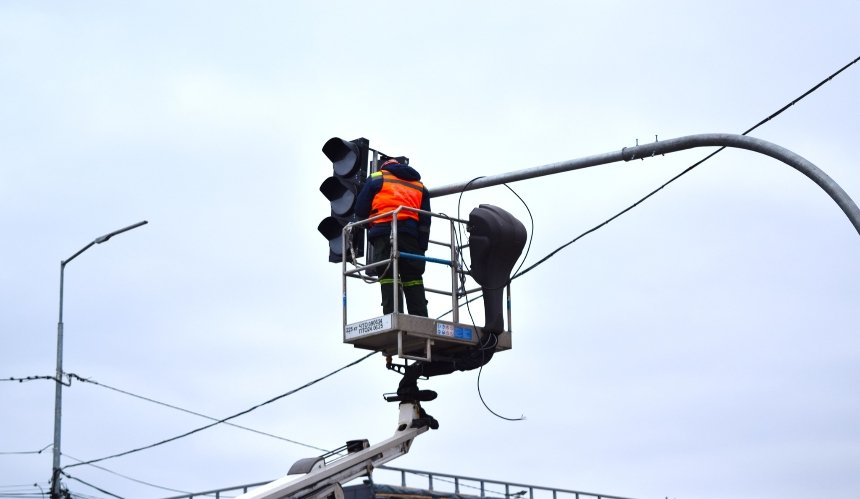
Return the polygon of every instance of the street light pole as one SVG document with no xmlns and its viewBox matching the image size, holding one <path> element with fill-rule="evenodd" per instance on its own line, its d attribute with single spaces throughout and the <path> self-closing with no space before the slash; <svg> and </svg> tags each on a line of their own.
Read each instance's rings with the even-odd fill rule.
<svg viewBox="0 0 860 499">
<path fill-rule="evenodd" d="M 54 432 L 51 488 L 50 499 L 60 499 L 60 478 L 61 430 L 63 371 L 63 303 L 64 269 L 67 264 L 95 244 L 104 243 L 114 236 L 149 223 L 145 220 L 129 226 L 98 237 L 67 259 L 60 262 L 59 316 L 57 331 L 57 356 L 55 382 Z"/>
<path fill-rule="evenodd" d="M 709 147 L 713 146 L 739 148 L 766 155 L 778 160 L 794 168 L 812 180 L 828 194 L 843 211 L 859 234 L 860 232 L 860 208 L 836 182 L 811 162 L 793 152 L 778 145 L 756 138 L 743 135 L 713 133 L 687 136 L 631 147 L 626 147 L 618 151 L 606 153 L 500 174 L 483 177 L 464 182 L 429 189 L 429 197 L 438 197 L 528 179 L 616 162 L 647 158 L 699 147 Z"/>
</svg>

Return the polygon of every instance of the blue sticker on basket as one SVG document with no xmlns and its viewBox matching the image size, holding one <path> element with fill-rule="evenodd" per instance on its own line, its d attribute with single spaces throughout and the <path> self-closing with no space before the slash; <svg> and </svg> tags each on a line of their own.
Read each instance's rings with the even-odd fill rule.
<svg viewBox="0 0 860 499">
<path fill-rule="evenodd" d="M 455 327 L 455 338 L 467 340 L 472 340 L 472 329 L 465 327 Z"/>
<path fill-rule="evenodd" d="M 456 326 L 452 324 L 437 323 L 437 335 L 449 337 L 462 340 L 471 341 L 473 336 L 473 332 L 472 328 L 461 326 Z"/>
</svg>

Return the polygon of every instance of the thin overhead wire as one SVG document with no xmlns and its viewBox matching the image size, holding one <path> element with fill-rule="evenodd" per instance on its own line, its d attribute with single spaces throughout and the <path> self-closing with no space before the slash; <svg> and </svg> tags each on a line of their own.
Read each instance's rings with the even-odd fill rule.
<svg viewBox="0 0 860 499">
<path fill-rule="evenodd" d="M 629 206 L 603 222 L 580 234 L 571 240 L 557 248 L 530 266 L 521 271 L 522 263 L 509 281 L 519 278 L 545 262 L 558 253 L 587 235 L 596 231 L 635 208 L 670 184 L 677 180 L 717 154 L 726 148 L 720 147 L 678 174 Z M 860 57 L 857 57 L 781 108 L 757 123 L 741 134 L 746 135 L 778 116 L 797 103 L 817 90 L 838 75 L 859 61 Z M 508 420 L 512 419 L 497 414 L 489 408 L 483 400 L 480 389 L 480 376 L 483 369 L 483 365 L 478 374 L 478 393 L 485 408 L 498 417 Z M 477 177 L 466 184 L 458 200 L 458 219 L 459 217 L 460 201 L 468 185 L 483 177 Z M 467 306 L 472 301 L 479 299 L 483 295 L 477 295 L 459 306 Z M 440 319 L 453 311 L 453 309 L 436 318 Z M 531 245 L 531 237 L 528 244 Z"/>
<path fill-rule="evenodd" d="M 65 469 L 83 465 L 87 465 L 119 457 L 146 450 L 172 442 L 202 431 L 251 412 L 259 408 L 296 393 L 363 361 L 378 352 L 374 351 L 357 360 L 350 363 L 308 383 L 256 405 L 250 408 L 212 423 L 164 440 L 145 446 L 103 457 L 73 464 L 62 467 Z"/>
<path fill-rule="evenodd" d="M 42 380 L 55 380 L 56 382 L 56 377 L 52 376 L 29 376 L 21 378 L 15 377 L 2 378 L 0 381 L 7 382 L 18 381 L 16 382 L 22 383 L 27 381 Z"/>
<path fill-rule="evenodd" d="M 46 497 L 43 487 L 37 482 L 36 483 L 4 485 L 0 485 L 0 498 L 42 498 Z M 38 488 L 38 491 L 34 491 L 33 488 Z M 45 487 L 49 486 L 46 482 Z"/>
<path fill-rule="evenodd" d="M 598 230 L 628 212 L 666 187 L 725 149 L 724 145 L 670 179 L 634 203 L 603 222 L 582 233 L 573 239 L 554 250 L 533 264 L 513 276 L 512 280 L 520 277 L 542 264 L 562 250 L 585 236 Z M 742 133 L 742 135 L 747 135 L 761 126 L 779 115 L 817 90 L 838 75 L 859 61 L 859 56 L 790 102 Z"/>
<path fill-rule="evenodd" d="M 191 494 L 192 492 L 170 488 L 168 487 L 158 485 L 138 479 L 114 471 L 95 464 L 89 464 L 89 466 L 136 483 L 163 490 L 183 494 Z M 64 452 L 62 455 L 78 462 L 83 462 L 83 461 Z"/>
<path fill-rule="evenodd" d="M 89 378 L 85 378 L 73 373 L 67 375 L 82 382 L 91 384 L 142 400 L 169 408 L 213 421 L 219 421 L 219 419 L 157 400 L 120 389 L 94 380 Z M 287 438 L 244 426 L 229 422 L 224 422 L 225 425 L 262 435 L 323 452 L 328 452 L 329 450 Z"/>
<path fill-rule="evenodd" d="M 92 488 L 104 494 L 120 499 L 124 499 L 123 497 L 110 492 L 103 489 L 87 482 L 78 478 L 72 476 L 61 470 L 60 472 L 65 476 L 70 479 Z"/>
<path fill-rule="evenodd" d="M 47 449 L 52 447 L 54 444 L 48 444 L 39 450 L 35 451 L 0 451 L 0 455 L 27 455 L 40 454 Z"/>
</svg>

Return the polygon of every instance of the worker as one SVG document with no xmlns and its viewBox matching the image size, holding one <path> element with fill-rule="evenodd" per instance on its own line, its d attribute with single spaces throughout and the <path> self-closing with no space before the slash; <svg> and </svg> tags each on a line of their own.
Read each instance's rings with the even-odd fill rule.
<svg viewBox="0 0 860 499">
<path fill-rule="evenodd" d="M 365 219 L 393 211 L 401 206 L 430 212 L 429 193 L 421 181 L 420 173 L 406 164 L 404 158 L 384 158 L 379 170 L 371 174 L 359 193 L 355 205 L 355 212 L 359 218 Z M 423 279 L 426 260 L 411 258 L 400 258 L 398 262 L 400 289 L 396 290 L 399 311 L 404 313 L 403 302 L 404 295 L 409 315 L 428 317 L 427 304 Z M 397 251 L 423 256 L 428 248 L 431 219 L 430 215 L 409 210 L 401 210 L 397 217 Z M 367 234 L 376 261 L 392 258 L 391 229 L 393 215 L 379 218 L 370 223 Z M 380 277 L 383 314 L 388 314 L 394 311 L 393 265 L 389 264 Z"/>
</svg>

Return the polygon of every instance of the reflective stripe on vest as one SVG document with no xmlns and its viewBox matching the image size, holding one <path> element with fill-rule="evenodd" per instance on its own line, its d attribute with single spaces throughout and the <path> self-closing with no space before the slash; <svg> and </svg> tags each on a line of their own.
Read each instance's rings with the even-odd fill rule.
<svg viewBox="0 0 860 499">
<path fill-rule="evenodd" d="M 419 181 L 409 181 L 401 179 L 387 171 L 383 171 L 372 174 L 373 176 L 382 175 L 382 186 L 379 192 L 373 198 L 370 217 L 383 213 L 391 212 L 401 206 L 420 209 L 423 196 L 423 184 Z M 398 220 L 412 219 L 417 221 L 420 215 L 413 211 L 403 210 L 398 213 Z M 393 217 L 389 215 L 373 221 L 373 224 L 390 223 Z"/>
</svg>

